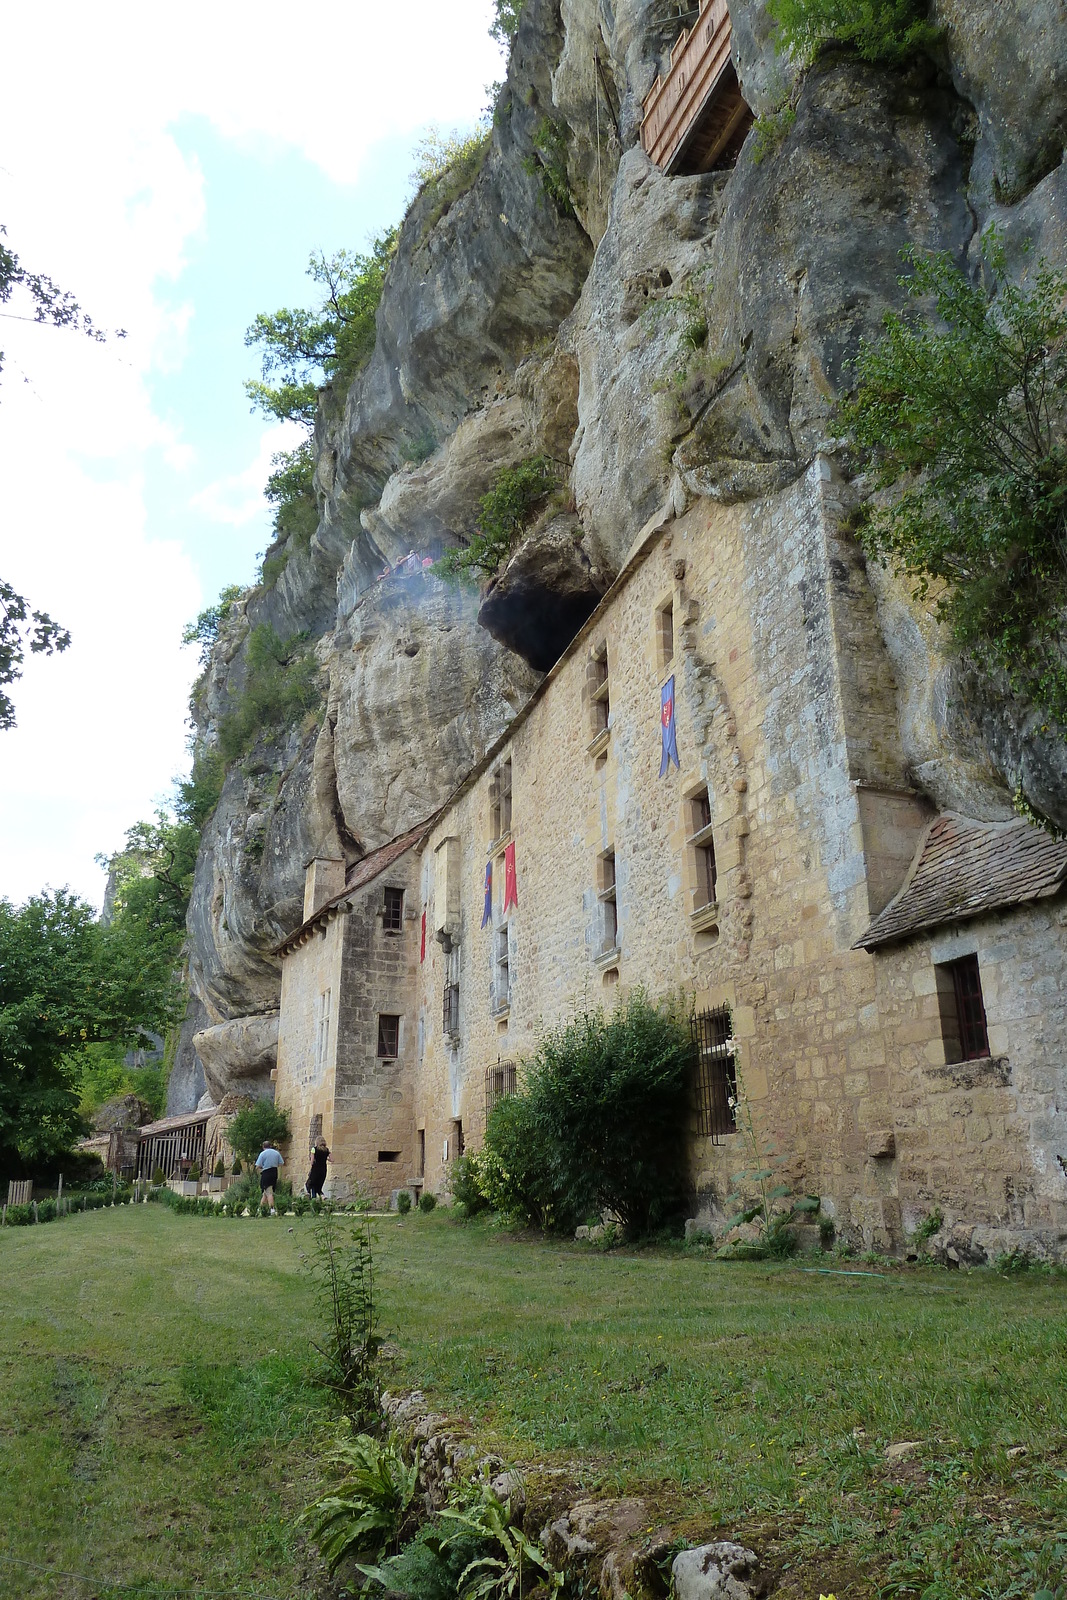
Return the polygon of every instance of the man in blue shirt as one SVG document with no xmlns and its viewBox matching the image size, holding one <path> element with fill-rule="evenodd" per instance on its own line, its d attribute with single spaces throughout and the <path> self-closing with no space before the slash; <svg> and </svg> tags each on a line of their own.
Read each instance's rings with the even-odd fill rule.
<svg viewBox="0 0 1067 1600">
<path fill-rule="evenodd" d="M 275 1186 L 279 1169 L 285 1164 L 282 1155 L 269 1141 L 264 1141 L 263 1147 L 254 1164 L 261 1175 L 261 1195 L 266 1196 L 269 1190 L 270 1200 L 270 1215 L 276 1215 L 275 1198 Z"/>
</svg>

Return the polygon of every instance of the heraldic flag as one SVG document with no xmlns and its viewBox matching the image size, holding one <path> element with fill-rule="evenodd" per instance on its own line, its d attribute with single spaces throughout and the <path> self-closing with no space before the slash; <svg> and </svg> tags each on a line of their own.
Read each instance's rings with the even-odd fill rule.
<svg viewBox="0 0 1067 1600">
<path fill-rule="evenodd" d="M 491 920 L 492 916 L 492 860 L 487 862 L 485 872 L 483 917 L 480 925 L 483 929 Z"/>
<path fill-rule="evenodd" d="M 661 724 L 662 752 L 659 776 L 662 777 L 667 771 L 672 759 L 676 768 L 680 768 L 676 737 L 674 690 L 675 681 L 673 674 L 662 689 L 661 702 Z"/>
<path fill-rule="evenodd" d="M 504 856 L 505 866 L 505 892 L 503 909 L 505 913 L 513 906 L 518 906 L 515 845 L 514 841 L 507 845 Z"/>
</svg>

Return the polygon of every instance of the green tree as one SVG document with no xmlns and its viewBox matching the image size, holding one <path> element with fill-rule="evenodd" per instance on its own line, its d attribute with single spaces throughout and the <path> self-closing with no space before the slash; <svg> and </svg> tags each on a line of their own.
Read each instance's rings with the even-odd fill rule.
<svg viewBox="0 0 1067 1600">
<path fill-rule="evenodd" d="M 16 720 L 14 704 L 5 689 L 21 676 L 27 646 L 33 654 L 61 652 L 70 646 L 70 634 L 43 612 L 30 608 L 29 602 L 15 591 L 10 584 L 0 579 L 0 731 L 15 727 Z"/>
<path fill-rule="evenodd" d="M 560 466 L 547 456 L 535 456 L 500 471 L 480 503 L 476 530 L 466 547 L 448 551 L 434 567 L 440 576 L 470 580 L 479 576 L 491 577 L 506 558 L 536 512 L 561 482 Z"/>
<path fill-rule="evenodd" d="M 45 613 L 30 607 L 30 603 L 8 583 L 0 579 L 0 731 L 15 727 L 14 705 L 4 690 L 21 676 L 27 644 L 32 653 L 58 654 L 70 646 L 70 634 Z M 99 343 L 108 336 L 98 328 L 70 292 L 61 289 L 49 276 L 29 271 L 5 242 L 6 228 L 0 223 L 0 306 L 8 306 L 16 296 L 22 294 L 29 314 L 2 310 L 0 316 L 75 330 Z M 3 367 L 4 352 L 0 349 L 0 373 Z M 125 330 L 116 330 L 115 337 L 125 337 Z"/>
<path fill-rule="evenodd" d="M 493 0 L 493 18 L 489 30 L 490 36 L 505 49 L 509 49 L 514 39 L 525 0 Z"/>
<path fill-rule="evenodd" d="M 319 390 L 324 382 L 347 386 L 370 357 L 374 346 L 377 312 L 388 267 L 396 248 L 395 228 L 375 238 L 367 254 L 342 250 L 328 258 L 322 251 L 311 255 L 307 273 L 323 292 L 317 305 L 310 309 L 282 308 L 273 313 L 259 313 L 245 335 L 245 345 L 261 349 L 262 380 L 249 380 L 244 387 L 255 408 L 268 416 L 313 426 Z"/>
<path fill-rule="evenodd" d="M 1025 287 L 1010 281 L 997 235 L 988 233 L 983 243 L 987 281 L 970 281 L 947 254 L 910 253 L 911 276 L 904 282 L 913 301 L 932 299 L 937 319 L 890 313 L 881 340 L 861 349 L 854 400 L 842 408 L 841 420 L 881 488 L 896 490 L 885 503 L 869 503 L 859 532 L 866 549 L 911 579 L 920 599 L 933 588 L 936 608 L 953 641 L 982 673 L 1002 673 L 1013 688 L 1067 726 L 1067 671 L 1062 642 L 1067 593 L 1067 451 L 1064 440 L 1067 382 L 1067 274 L 1040 262 L 1032 268 Z"/>
<path fill-rule="evenodd" d="M 129 944 L 97 920 L 93 908 L 65 890 L 44 892 L 17 908 L 0 900 L 0 1170 L 18 1170 L 68 1148 L 80 1130 L 78 1069 L 84 1047 L 107 1040 L 132 1047 L 144 1040 L 148 1031 L 162 1031 L 170 1014 L 168 984 L 161 995 L 156 974 L 139 964 Z"/>
<path fill-rule="evenodd" d="M 915 54 L 933 49 L 941 34 L 929 20 L 929 0 L 768 0 L 768 10 L 776 25 L 776 48 L 791 51 L 804 63 L 811 63 L 827 43 L 853 48 L 865 61 L 901 64 Z"/>
<path fill-rule="evenodd" d="M 199 647 L 201 666 L 207 666 L 220 628 L 230 613 L 236 600 L 240 597 L 241 591 L 239 585 L 229 585 L 222 590 L 217 601 L 200 612 L 194 622 L 187 625 L 183 631 L 181 641 L 183 645 L 195 644 Z"/>
<path fill-rule="evenodd" d="M 236 1154 L 248 1165 L 253 1165 L 265 1141 L 280 1145 L 290 1138 L 288 1113 L 267 1099 L 261 1099 L 235 1113 L 228 1130 L 228 1139 Z"/>
</svg>

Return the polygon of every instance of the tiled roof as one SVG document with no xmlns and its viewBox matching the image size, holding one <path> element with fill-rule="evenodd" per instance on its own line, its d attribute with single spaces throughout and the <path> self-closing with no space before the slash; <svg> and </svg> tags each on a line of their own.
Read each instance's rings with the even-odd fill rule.
<svg viewBox="0 0 1067 1600">
<path fill-rule="evenodd" d="M 436 814 L 373 851 L 352 866 L 347 873 L 344 889 L 328 900 L 310 917 L 275 947 L 272 953 L 283 956 L 317 928 L 325 925 L 341 908 L 344 901 L 355 891 L 366 886 L 423 839 L 436 819 Z"/>
<path fill-rule="evenodd" d="M 910 936 L 923 930 L 976 917 L 1001 908 L 1025 903 L 1057 893 L 1067 880 L 1067 842 L 1056 841 L 1048 832 L 1023 819 L 993 823 L 981 822 L 946 812 L 930 823 L 902 888 L 873 921 L 855 947 L 868 949 Z"/>
</svg>

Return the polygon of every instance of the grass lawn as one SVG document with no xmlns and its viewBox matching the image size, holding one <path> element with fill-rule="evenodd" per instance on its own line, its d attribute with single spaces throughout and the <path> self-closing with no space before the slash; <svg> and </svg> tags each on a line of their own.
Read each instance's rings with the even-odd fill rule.
<svg viewBox="0 0 1067 1600">
<path fill-rule="evenodd" d="M 655 1513 L 692 1540 L 727 1534 L 752 1542 L 779 1575 L 778 1595 L 794 1600 L 896 1595 L 934 1600 L 1031 1600 L 1040 1587 L 1067 1599 L 1067 1279 L 847 1268 L 845 1274 L 766 1264 L 724 1264 L 662 1251 L 604 1255 L 580 1247 L 510 1239 L 436 1214 L 374 1222 L 384 1330 L 395 1344 L 385 1383 L 425 1387 L 437 1407 L 464 1416 L 507 1460 L 564 1465 L 578 1489 L 645 1493 Z M 314 1330 L 296 1249 L 309 1223 L 210 1221 L 148 1207 L 99 1213 L 0 1236 L 0 1599 L 218 1593 L 285 1600 L 314 1592 L 313 1565 L 294 1536 L 291 1517 L 315 1483 L 305 1456 L 326 1423 L 305 1380 L 306 1336 Z M 89 1587 L 7 1563 L 5 1553 L 96 1577 Z M 156 1590 L 107 1589 L 102 1576 L 160 1585 Z M 907 1441 L 917 1448 L 887 1462 L 886 1446 Z"/>
</svg>

